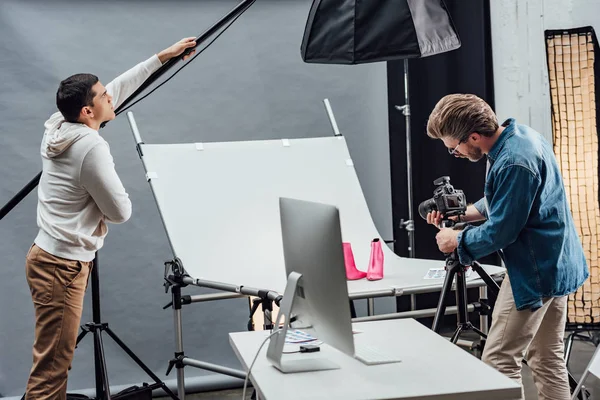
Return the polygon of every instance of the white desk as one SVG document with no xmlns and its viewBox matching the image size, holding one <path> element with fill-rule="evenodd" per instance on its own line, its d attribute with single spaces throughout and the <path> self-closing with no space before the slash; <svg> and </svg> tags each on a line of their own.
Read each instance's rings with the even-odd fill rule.
<svg viewBox="0 0 600 400">
<path fill-rule="evenodd" d="M 326 345 L 322 345 L 319 353 L 302 354 L 298 353 L 285 355 L 292 358 L 313 357 L 327 357 L 343 367 L 335 370 L 290 374 L 282 374 L 266 360 L 267 341 L 254 365 L 250 379 L 262 399 L 317 399 L 421 399 L 425 398 L 475 400 L 518 399 L 521 393 L 519 385 L 471 355 L 412 319 L 378 321 L 354 324 L 354 329 L 362 332 L 355 335 L 355 341 L 366 340 L 392 353 L 401 355 L 402 363 L 367 366 Z M 230 333 L 230 343 L 246 371 L 260 346 L 268 334 L 263 331 Z"/>
</svg>

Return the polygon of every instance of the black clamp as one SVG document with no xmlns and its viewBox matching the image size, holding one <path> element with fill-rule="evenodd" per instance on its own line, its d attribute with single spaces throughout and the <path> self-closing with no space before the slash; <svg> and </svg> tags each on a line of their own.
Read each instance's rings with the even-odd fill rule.
<svg viewBox="0 0 600 400">
<path fill-rule="evenodd" d="M 102 331 L 107 329 L 108 327 L 108 323 L 96 323 L 90 322 L 81 326 L 81 330 L 92 333 L 96 331 L 96 330 L 100 330 Z"/>
<path fill-rule="evenodd" d="M 489 300 L 485 298 L 480 298 L 479 301 L 474 303 L 475 308 L 479 313 L 481 315 L 491 315 L 491 307 L 489 303 Z"/>
<path fill-rule="evenodd" d="M 176 352 L 175 354 L 175 358 L 169 360 L 169 364 L 166 373 L 168 376 L 173 367 L 179 368 L 183 368 L 185 366 L 184 365 L 183 361 L 186 357 L 183 352 Z"/>
<path fill-rule="evenodd" d="M 185 271 L 182 264 L 181 260 L 178 258 L 173 259 L 175 260 L 164 262 L 165 267 L 164 276 L 165 281 L 163 285 L 165 288 L 165 293 L 167 293 L 171 286 L 184 287 L 188 285 L 183 281 L 183 277 L 189 277 Z"/>
<path fill-rule="evenodd" d="M 180 297 L 181 303 L 180 301 L 181 305 L 187 305 L 192 303 L 190 295 L 184 295 Z M 164 306 L 163 305 L 163 310 L 168 308 L 172 306 L 173 304 L 172 300 L 171 302 L 170 302 Z"/>
</svg>

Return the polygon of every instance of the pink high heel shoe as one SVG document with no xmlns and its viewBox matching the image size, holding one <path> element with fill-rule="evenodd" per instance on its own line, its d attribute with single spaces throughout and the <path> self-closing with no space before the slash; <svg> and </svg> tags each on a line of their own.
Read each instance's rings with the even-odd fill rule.
<svg viewBox="0 0 600 400">
<path fill-rule="evenodd" d="M 373 280 L 379 280 L 383 278 L 383 271 L 384 257 L 381 245 L 381 241 L 376 237 L 371 243 L 371 251 L 369 264 L 367 274 L 367 279 L 372 281 Z"/>
<path fill-rule="evenodd" d="M 359 271 L 356 267 L 351 244 L 344 241 L 343 246 L 344 259 L 345 261 L 346 275 L 348 280 L 356 280 L 364 278 L 367 276 L 367 272 Z"/>
</svg>

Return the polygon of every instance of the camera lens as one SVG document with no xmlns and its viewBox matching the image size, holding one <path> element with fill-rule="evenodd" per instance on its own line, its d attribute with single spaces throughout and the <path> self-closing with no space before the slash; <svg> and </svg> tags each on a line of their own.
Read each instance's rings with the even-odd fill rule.
<svg viewBox="0 0 600 400">
<path fill-rule="evenodd" d="M 432 199 L 428 199 L 419 204 L 418 210 L 419 214 L 423 219 L 427 219 L 427 214 L 432 211 L 436 211 L 437 207 L 435 201 Z"/>
</svg>

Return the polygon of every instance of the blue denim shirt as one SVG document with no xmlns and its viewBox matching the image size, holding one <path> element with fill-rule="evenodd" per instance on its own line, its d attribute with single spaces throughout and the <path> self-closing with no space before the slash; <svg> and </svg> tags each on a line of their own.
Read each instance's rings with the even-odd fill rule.
<svg viewBox="0 0 600 400">
<path fill-rule="evenodd" d="M 472 261 L 500 250 L 510 281 L 517 310 L 541 308 L 544 297 L 557 297 L 567 295 L 577 290 L 590 275 L 583 249 L 571 214 L 562 178 L 550 143 L 534 130 L 527 126 L 517 124 L 513 118 L 503 124 L 505 128 L 488 154 L 490 165 L 484 191 L 484 197 L 474 205 L 488 219 L 481 226 L 469 226 L 458 235 L 458 253 L 461 264 L 470 265 Z M 488 200 L 489 216 L 485 210 L 484 199 Z"/>
</svg>

